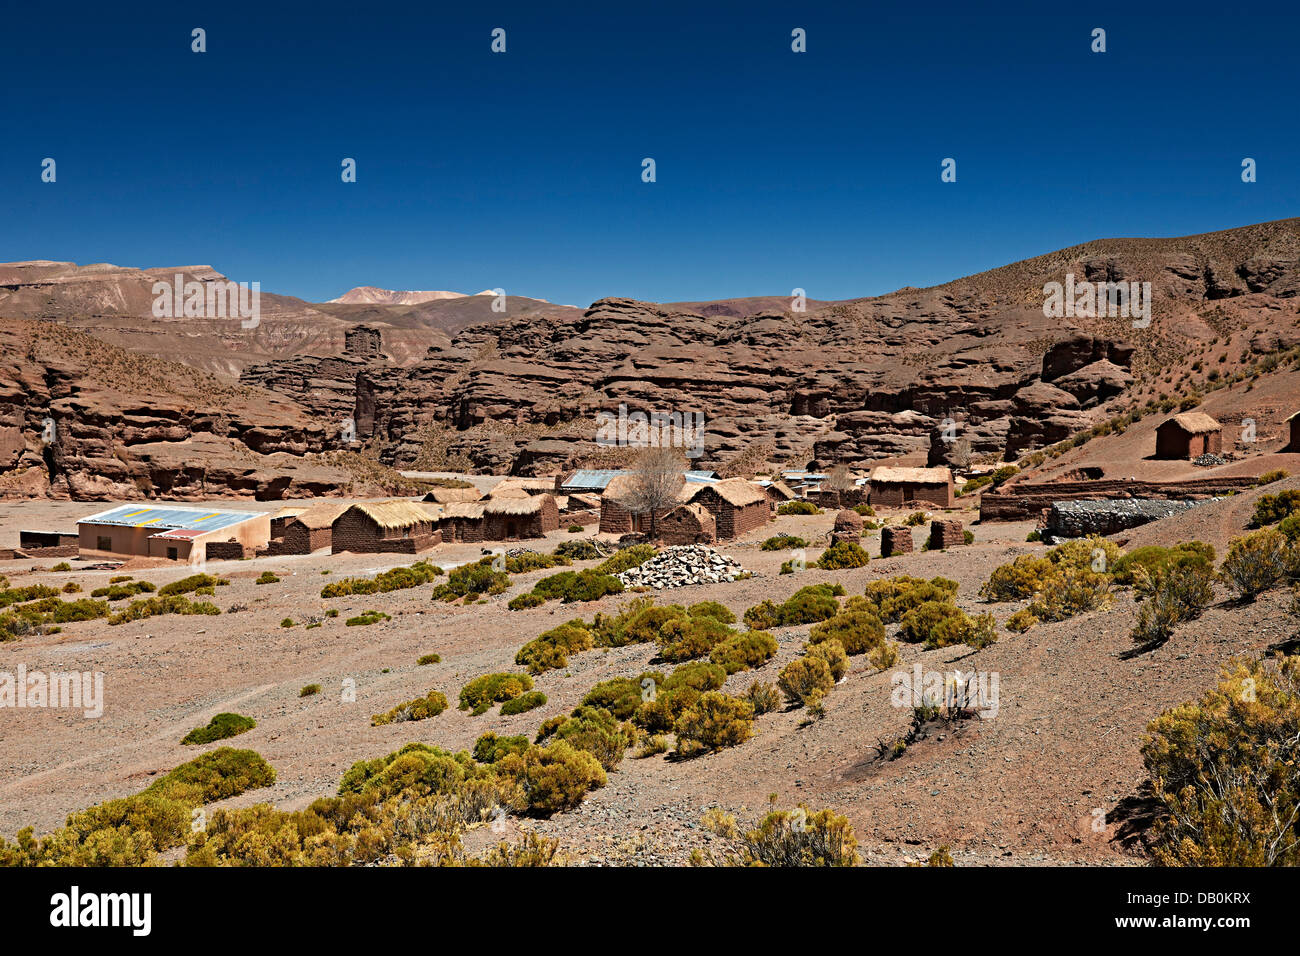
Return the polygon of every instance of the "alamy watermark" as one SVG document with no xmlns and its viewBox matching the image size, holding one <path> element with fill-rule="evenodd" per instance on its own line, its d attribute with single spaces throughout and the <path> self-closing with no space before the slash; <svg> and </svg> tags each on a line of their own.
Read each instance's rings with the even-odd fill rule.
<svg viewBox="0 0 1300 956">
<path fill-rule="evenodd" d="M 95 719 L 103 715 L 104 695 L 104 673 L 98 672 L 28 671 L 25 664 L 19 664 L 16 672 L 0 671 L 0 708 L 29 709 L 81 709 L 86 718 Z"/>
<path fill-rule="evenodd" d="M 1000 674 L 996 672 L 968 671 L 955 670 L 949 673 L 924 669 L 918 661 L 911 672 L 900 670 L 891 674 L 891 705 L 902 708 L 933 707 L 943 709 L 950 713 L 965 711 L 973 712 L 983 719 L 993 719 L 999 711 Z"/>
<path fill-rule="evenodd" d="M 1048 282 L 1043 287 L 1044 300 L 1043 315 L 1050 318 L 1086 317 L 1120 318 L 1133 319 L 1133 328 L 1147 328 L 1151 321 L 1151 282 L 1076 282 L 1074 273 L 1066 273 L 1065 282 Z"/>
<path fill-rule="evenodd" d="M 249 329 L 256 328 L 260 323 L 260 282 L 245 283 L 184 280 L 182 273 L 176 273 L 173 282 L 159 281 L 154 283 L 152 289 L 154 297 L 152 312 L 156 318 L 241 318 L 241 328 Z"/>
<path fill-rule="evenodd" d="M 597 414 L 598 425 L 596 439 L 598 445 L 620 447 L 683 447 L 688 458 L 697 458 L 704 454 L 704 412 L 628 412 L 626 404 L 620 404 L 617 413 L 602 411 Z"/>
</svg>

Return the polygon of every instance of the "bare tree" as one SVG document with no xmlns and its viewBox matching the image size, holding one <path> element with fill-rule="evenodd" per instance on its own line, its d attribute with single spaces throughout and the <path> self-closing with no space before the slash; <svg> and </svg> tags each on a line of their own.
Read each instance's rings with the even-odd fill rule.
<svg viewBox="0 0 1300 956">
<path fill-rule="evenodd" d="M 841 492 L 852 490 L 856 486 L 848 466 L 844 464 L 839 464 L 832 467 L 827 473 L 827 478 L 822 484 L 827 490 Z"/>
<path fill-rule="evenodd" d="M 676 501 L 684 480 L 683 473 L 687 468 L 686 460 L 679 449 L 667 446 L 645 448 L 636 457 L 631 468 L 632 486 L 627 497 L 627 504 L 632 513 L 648 513 L 650 517 L 650 537 L 654 539 L 658 515 L 670 509 Z"/>
</svg>

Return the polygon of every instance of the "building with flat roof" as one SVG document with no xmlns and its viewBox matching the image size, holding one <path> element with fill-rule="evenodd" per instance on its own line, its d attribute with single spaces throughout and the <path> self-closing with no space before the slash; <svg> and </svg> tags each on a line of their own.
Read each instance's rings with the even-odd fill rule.
<svg viewBox="0 0 1300 956">
<path fill-rule="evenodd" d="M 199 564 L 208 557 L 208 545 L 233 543 L 248 552 L 265 547 L 270 539 L 270 514 L 265 512 L 232 511 L 164 505 L 122 505 L 77 521 L 79 550 L 84 556 L 115 558 L 145 556 Z"/>
</svg>

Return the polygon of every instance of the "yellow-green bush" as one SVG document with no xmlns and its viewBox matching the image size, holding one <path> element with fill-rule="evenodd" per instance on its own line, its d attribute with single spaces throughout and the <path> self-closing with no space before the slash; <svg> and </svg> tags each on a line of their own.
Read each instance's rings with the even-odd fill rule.
<svg viewBox="0 0 1300 956">
<path fill-rule="evenodd" d="M 764 631 L 751 631 L 741 634 L 736 634 L 713 646 L 710 652 L 710 661 L 726 669 L 729 675 L 743 670 L 759 667 L 776 655 L 778 644 L 774 637 Z"/>
<path fill-rule="evenodd" d="M 1159 715 L 1148 728 L 1149 738 L 1142 749 L 1143 760 L 1164 813 L 1156 825 L 1154 853 L 1158 863 L 1170 866 L 1300 866 L 1300 751 L 1300 656 L 1266 661 L 1232 661 L 1224 668 L 1219 684 L 1194 703 L 1183 703 Z"/>
<path fill-rule="evenodd" d="M 793 660 L 783 668 L 777 682 L 778 687 L 784 695 L 788 703 L 801 707 L 811 700 L 819 700 L 835 686 L 835 680 L 826 659 L 807 655 Z"/>
<path fill-rule="evenodd" d="M 471 680 L 462 687 L 459 696 L 459 710 L 471 710 L 473 715 L 478 715 L 487 711 L 495 703 L 507 701 L 533 688 L 533 681 L 527 674 L 499 673 L 485 674 Z"/>
<path fill-rule="evenodd" d="M 742 743 L 754 734 L 752 702 L 715 691 L 704 694 L 681 714 L 674 725 L 678 754 L 691 755 L 703 751 L 713 751 Z"/>
<path fill-rule="evenodd" d="M 1220 570 L 1221 578 L 1244 600 L 1253 600 L 1258 594 L 1279 584 L 1285 574 L 1287 543 L 1285 537 L 1275 530 L 1269 529 L 1254 532 L 1232 540 Z"/>
<path fill-rule="evenodd" d="M 885 627 L 875 613 L 866 610 L 854 611 L 846 610 L 827 620 L 813 625 L 809 632 L 810 642 L 815 643 L 830 640 L 836 640 L 848 655 L 854 655 L 867 653 L 885 642 L 886 636 Z"/>
<path fill-rule="evenodd" d="M 418 721 L 437 716 L 447 709 L 448 703 L 444 694 L 432 689 L 426 696 L 419 697 L 398 705 L 384 714 L 376 714 L 372 716 L 372 725 L 377 726 L 410 721 Z"/>
<path fill-rule="evenodd" d="M 576 748 L 562 740 L 545 747 L 533 746 L 523 753 L 510 753 L 501 758 L 495 765 L 500 772 L 513 778 L 519 785 L 528 808 L 538 813 L 547 814 L 576 807 L 590 790 L 603 787 L 608 779 L 599 761 L 590 753 Z"/>
<path fill-rule="evenodd" d="M 568 663 L 568 654 L 589 650 L 595 646 L 595 638 L 582 621 L 576 619 L 544 632 L 523 646 L 515 655 L 515 663 L 527 667 L 532 674 L 540 674 L 548 670 L 566 667 Z"/>
</svg>

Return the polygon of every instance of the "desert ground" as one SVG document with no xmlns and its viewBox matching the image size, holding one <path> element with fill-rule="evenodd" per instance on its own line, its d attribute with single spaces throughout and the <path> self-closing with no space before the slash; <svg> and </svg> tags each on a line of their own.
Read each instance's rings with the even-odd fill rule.
<svg viewBox="0 0 1300 956">
<path fill-rule="evenodd" d="M 1139 751 L 1144 728 L 1164 708 L 1201 695 L 1232 655 L 1258 653 L 1292 636 L 1280 591 L 1242 608 L 1221 600 L 1157 651 L 1130 657 L 1133 600 L 1122 590 L 1112 608 L 1014 634 L 1000 627 L 998 642 L 979 651 L 963 646 L 927 651 L 903 642 L 898 666 L 877 674 L 860 657 L 827 700 L 825 718 L 808 724 L 803 711 L 780 711 L 757 718 L 758 735 L 742 745 L 692 759 L 629 756 L 577 810 L 509 824 L 557 838 L 566 860 L 578 864 L 680 864 L 715 838 L 699 824 L 703 811 L 718 806 L 751 823 L 769 804 L 830 808 L 849 816 L 867 862 L 888 864 L 919 860 L 946 844 L 958 864 L 1136 864 L 1144 861 L 1125 824 L 1145 776 Z M 386 754 L 413 740 L 461 750 L 487 732 L 533 735 L 543 719 L 570 711 L 593 683 L 646 670 L 656 652 L 651 644 L 589 651 L 534 679 L 548 704 L 521 715 L 471 714 L 454 708 L 460 685 L 481 673 L 519 669 L 512 661 L 519 646 L 562 621 L 616 610 L 630 595 L 511 611 L 506 603 L 550 571 L 513 575 L 510 590 L 471 607 L 430 600 L 431 585 L 381 594 L 322 600 L 319 590 L 330 581 L 411 563 L 409 556 L 321 554 L 208 563 L 206 570 L 232 582 L 217 590 L 218 616 L 165 616 L 109 626 L 102 620 L 68 624 L 60 632 L 0 645 L 0 669 L 101 671 L 105 676 L 105 710 L 98 720 L 60 710 L 12 710 L 0 741 L 0 831 L 10 836 L 24 825 L 48 832 L 71 811 L 137 791 L 202 748 L 181 746 L 180 738 L 221 711 L 236 711 L 257 720 L 256 728 L 227 743 L 259 751 L 277 771 L 276 785 L 227 802 L 298 808 L 333 792 L 352 762 Z M 1000 625 L 1025 603 L 985 604 L 976 593 L 994 567 L 1044 545 L 1026 542 L 1032 522 L 980 524 L 970 508 L 931 514 L 959 518 L 976 536 L 969 546 L 879 560 L 879 531 L 862 539 L 873 560 L 861 569 L 778 574 L 787 554 L 758 547 L 768 535 L 789 532 L 823 547 L 835 513 L 780 517 L 760 530 L 716 547 L 754 574 L 744 581 L 655 592 L 658 603 L 718 600 L 738 615 L 766 598 L 781 600 L 806 584 L 838 580 L 852 596 L 873 579 L 900 574 L 957 579 L 957 603 L 968 612 L 992 610 Z M 1000 702 L 996 715 L 920 741 L 893 762 L 877 758 L 877 745 L 905 733 L 911 709 L 891 705 L 891 675 L 919 664 L 927 671 L 975 670 L 999 676 Z M 1254 496 L 1243 494 L 1121 536 L 1145 544 L 1240 533 Z M 188 566 L 132 564 L 128 569 L 52 571 L 57 560 L 0 562 L 13 585 L 75 581 L 87 592 L 124 572 L 160 585 L 192 573 Z M 65 528 L 88 511 L 84 503 L 36 500 L 8 502 L 0 516 L 0 541 L 16 540 L 18 528 Z M 453 706 L 434 719 L 374 727 L 369 717 L 432 689 L 442 690 Z M 776 628 L 780 651 L 766 666 L 733 675 L 724 690 L 741 693 L 754 680 L 774 682 L 781 668 L 799 653 L 809 628 Z M 421 557 L 446 567 L 478 559 L 484 545 L 442 545 Z M 523 545 L 542 552 L 579 536 L 563 530 Z M 345 626 L 344 619 L 375 608 L 392 618 L 369 626 Z M 356 702 L 343 702 L 341 688 L 355 680 Z M 253 583 L 267 569 L 281 576 L 278 584 Z M 442 663 L 417 667 L 417 657 L 438 653 Z M 299 689 L 314 682 L 321 694 L 300 699 Z M 257 510 L 248 500 L 210 503 Z"/>
</svg>

